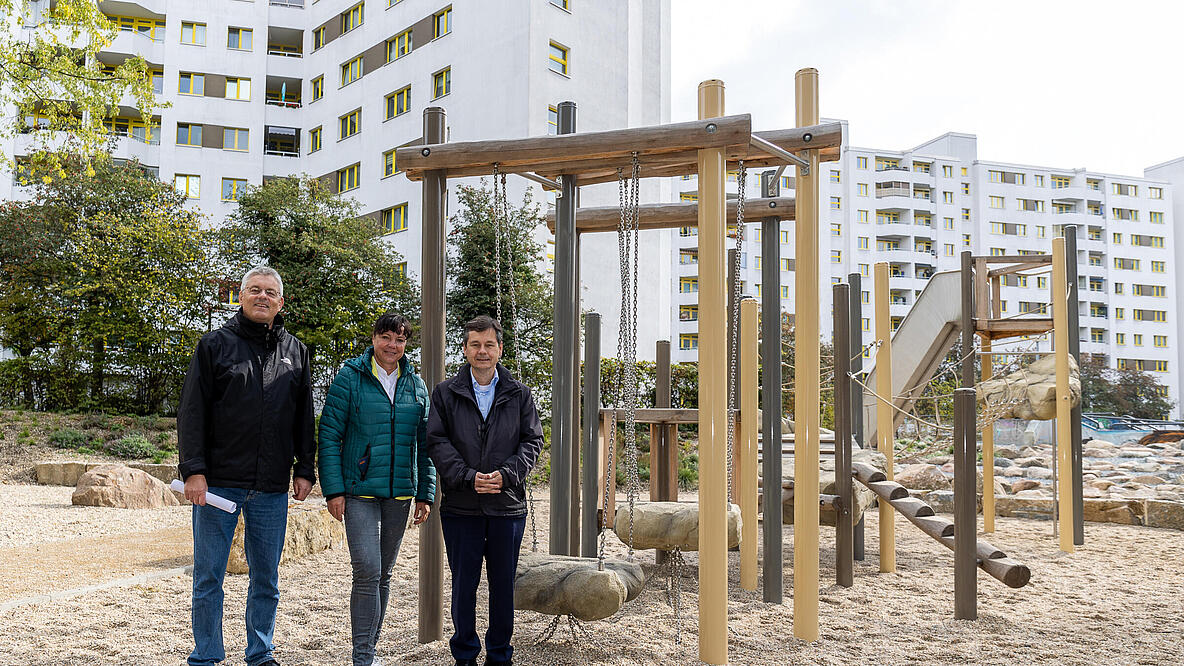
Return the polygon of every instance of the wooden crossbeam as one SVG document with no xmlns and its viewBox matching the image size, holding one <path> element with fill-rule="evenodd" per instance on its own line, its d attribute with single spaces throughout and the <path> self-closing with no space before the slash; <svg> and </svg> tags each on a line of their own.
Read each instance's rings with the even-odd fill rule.
<svg viewBox="0 0 1184 666">
<path fill-rule="evenodd" d="M 665 204 L 646 204 L 640 206 L 638 227 L 643 230 L 663 229 L 685 227 L 698 227 L 698 202 L 681 202 Z M 616 206 L 583 208 L 576 210 L 576 229 L 578 233 L 607 232 L 616 231 L 620 220 L 620 209 Z M 794 220 L 795 208 L 794 199 L 789 197 L 748 199 L 746 203 L 745 217 L 749 222 L 769 217 L 778 217 L 784 220 Z M 734 199 L 727 202 L 727 224 L 735 224 L 738 205 Z M 548 228 L 554 233 L 555 215 L 552 211 L 546 218 Z"/>
</svg>

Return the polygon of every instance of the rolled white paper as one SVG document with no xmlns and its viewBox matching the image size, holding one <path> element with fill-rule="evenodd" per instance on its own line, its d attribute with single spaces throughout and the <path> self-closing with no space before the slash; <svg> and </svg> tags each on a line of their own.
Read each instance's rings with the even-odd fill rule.
<svg viewBox="0 0 1184 666">
<path fill-rule="evenodd" d="M 236 503 L 215 494 L 207 491 L 205 498 L 207 503 L 212 506 L 228 513 L 233 513 L 236 509 Z M 180 493 L 184 493 L 184 483 L 179 480 L 175 479 L 170 483 L 170 488 L 175 491 Z"/>
</svg>

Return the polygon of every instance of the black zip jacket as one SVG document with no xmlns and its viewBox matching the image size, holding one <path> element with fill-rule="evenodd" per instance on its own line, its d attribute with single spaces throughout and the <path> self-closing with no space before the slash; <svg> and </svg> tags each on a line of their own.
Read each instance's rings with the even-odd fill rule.
<svg viewBox="0 0 1184 666">
<path fill-rule="evenodd" d="M 473 390 L 470 366 L 466 363 L 454 377 L 437 385 L 432 394 L 427 430 L 428 453 L 436 468 L 439 486 L 444 490 L 440 511 L 451 515 L 516 517 L 526 515 L 525 480 L 538 459 L 543 443 L 541 423 L 529 388 L 512 377 L 507 369 L 497 365 L 498 381 L 488 416 L 483 420 Z M 490 473 L 500 470 L 503 480 L 502 493 L 477 494 L 474 484 L 476 473 Z"/>
<path fill-rule="evenodd" d="M 306 346 L 284 330 L 282 317 L 278 315 L 270 329 L 245 317 L 241 310 L 221 327 L 204 335 L 196 348 L 183 385 L 178 415 L 179 473 L 183 480 L 194 474 L 205 474 L 208 486 L 252 489 L 265 492 L 287 492 L 293 475 L 315 482 L 315 459 L 314 422 L 309 359 Z"/>
</svg>

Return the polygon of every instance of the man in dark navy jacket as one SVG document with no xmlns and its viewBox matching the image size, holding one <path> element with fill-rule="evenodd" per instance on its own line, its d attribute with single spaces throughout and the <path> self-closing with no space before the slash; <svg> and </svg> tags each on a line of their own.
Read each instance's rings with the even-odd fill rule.
<svg viewBox="0 0 1184 666">
<path fill-rule="evenodd" d="M 444 492 L 439 514 L 452 578 L 451 614 L 455 629 L 449 645 L 458 666 L 474 665 L 482 647 L 476 632 L 476 598 L 483 558 L 489 582 L 489 628 L 485 637 L 487 666 L 511 664 L 514 608 L 513 585 L 526 518 L 525 482 L 542 449 L 542 428 L 530 390 L 498 363 L 503 351 L 502 328 L 495 319 L 481 315 L 465 325 L 464 354 L 467 362 L 456 376 L 439 384 L 433 391 L 428 426 L 428 450 Z"/>
<path fill-rule="evenodd" d="M 297 501 L 308 496 L 315 479 L 312 392 L 307 347 L 285 330 L 279 311 L 284 304 L 282 279 L 273 268 L 262 266 L 251 269 L 241 281 L 241 310 L 222 327 L 203 336 L 196 349 L 184 383 L 178 415 L 179 472 L 185 483 L 185 495 L 193 504 L 194 551 L 192 621 L 195 647 L 187 662 L 193 666 L 215 664 L 225 659 L 222 629 L 224 576 L 239 512 L 243 514 L 250 581 L 245 616 L 247 634 L 246 661 L 249 666 L 273 666 L 273 638 L 278 598 L 278 566 L 285 539 L 289 483 Z M 207 490 L 237 503 L 235 513 L 227 513 L 206 504 Z"/>
</svg>

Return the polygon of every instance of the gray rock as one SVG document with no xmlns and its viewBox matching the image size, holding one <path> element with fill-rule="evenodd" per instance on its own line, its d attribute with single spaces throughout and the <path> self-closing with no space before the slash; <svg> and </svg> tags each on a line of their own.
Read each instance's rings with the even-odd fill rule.
<svg viewBox="0 0 1184 666">
<path fill-rule="evenodd" d="M 1029 479 L 1021 479 L 1011 483 L 1011 492 L 1017 494 L 1024 491 L 1041 488 L 1043 484 L 1038 481 Z"/>
<path fill-rule="evenodd" d="M 895 474 L 894 481 L 910 489 L 933 490 L 944 490 L 953 488 L 951 482 L 935 464 L 910 464 Z"/>
<path fill-rule="evenodd" d="M 699 543 L 699 506 L 695 503 L 663 502 L 643 502 L 635 505 L 633 528 L 633 548 L 643 550 L 647 549 L 697 551 Z M 728 548 L 735 548 L 739 545 L 741 521 L 739 506 L 730 503 L 727 513 L 728 529 Z M 623 543 L 628 543 L 630 532 L 628 505 L 618 504 L 613 529 Z"/>
<path fill-rule="evenodd" d="M 1143 472 L 1147 473 L 1160 471 L 1162 465 L 1152 462 L 1144 462 L 1135 464 L 1134 471 Z"/>
<path fill-rule="evenodd" d="M 644 587 L 644 574 L 639 563 L 612 559 L 605 560 L 605 571 L 599 571 L 596 559 L 532 553 L 525 553 L 520 556 L 515 578 L 514 601 L 516 610 L 529 610 L 550 615 L 570 615 L 582 621 L 593 621 L 609 617 L 617 613 L 626 602 L 635 598 Z"/>
<path fill-rule="evenodd" d="M 1184 530 L 1184 502 L 1174 501 L 1166 501 L 1158 499 L 1148 499 L 1146 503 L 1145 524 L 1151 527 L 1157 527 L 1170 528 L 1178 530 Z"/>
<path fill-rule="evenodd" d="M 1025 476 L 1032 479 L 1051 479 L 1053 476 L 1052 470 L 1044 467 L 1030 467 L 1025 470 Z"/>
<path fill-rule="evenodd" d="M 1152 475 L 1140 475 L 1132 479 L 1132 481 L 1138 483 L 1150 486 L 1153 485 L 1160 485 L 1165 483 L 1165 479 L 1161 477 Z"/>
<path fill-rule="evenodd" d="M 1051 493 L 1041 489 L 1027 489 L 1015 493 L 1015 497 L 1023 499 L 1040 498 L 1044 498 L 1051 497 Z"/>
<path fill-rule="evenodd" d="M 938 513 L 952 513 L 954 509 L 954 494 L 952 490 L 939 490 L 933 491 L 926 494 L 923 499 L 927 503 Z"/>
<path fill-rule="evenodd" d="M 343 543 L 345 539 L 345 532 L 343 524 L 332 517 L 323 501 L 315 500 L 300 502 L 289 500 L 288 507 L 286 531 L 284 545 L 280 563 L 286 563 L 308 555 L 324 551 Z M 244 549 L 244 525 L 241 512 L 233 539 L 227 565 L 227 572 L 233 574 L 248 573 L 249 569 Z"/>
<path fill-rule="evenodd" d="M 996 458 L 1013 459 L 1020 457 L 1020 453 L 1018 449 L 1005 446 L 996 446 L 994 452 Z"/>
<path fill-rule="evenodd" d="M 1088 485 L 1094 488 L 1104 491 L 1115 485 L 1115 482 L 1107 479 L 1096 479 L 1098 480 L 1090 481 Z"/>
</svg>

